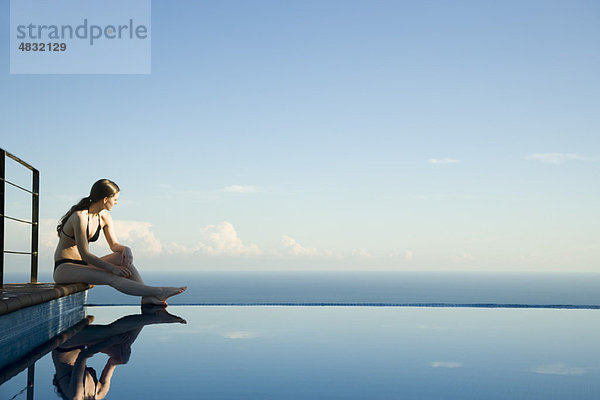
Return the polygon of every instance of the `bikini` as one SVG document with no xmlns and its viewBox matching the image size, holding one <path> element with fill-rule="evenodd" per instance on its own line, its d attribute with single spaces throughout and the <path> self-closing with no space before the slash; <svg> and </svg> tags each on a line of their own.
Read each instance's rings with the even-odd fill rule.
<svg viewBox="0 0 600 400">
<path fill-rule="evenodd" d="M 98 214 L 98 226 L 97 230 L 93 236 L 93 237 L 89 238 L 89 215 L 88 218 L 88 222 L 86 230 L 86 237 L 88 238 L 88 242 L 93 242 L 97 241 L 100 235 L 101 227 L 100 214 Z M 66 259 L 62 259 L 55 261 L 54 271 L 60 265 L 64 263 L 70 263 L 82 265 L 88 265 L 88 263 L 82 260 L 73 259 L 69 259 L 65 258 Z M 61 232 L 66 236 L 74 240 L 76 240 L 74 236 L 67 235 L 61 227 Z"/>
<path fill-rule="evenodd" d="M 83 387 L 85 392 L 86 379 L 88 374 L 86 372 L 88 372 L 94 381 L 95 389 L 94 393 L 97 393 L 97 388 L 98 380 L 96 372 L 94 368 L 86 366 L 83 376 Z M 73 367 L 69 371 L 60 377 L 55 377 L 56 381 L 56 385 L 60 393 L 63 393 L 59 383 L 60 380 L 68 376 L 70 381 L 73 371 Z M 81 350 L 85 349 L 85 345 L 77 346 L 70 348 L 65 348 L 57 347 L 55 350 L 59 352 L 64 353 L 72 351 L 77 349 Z"/>
</svg>

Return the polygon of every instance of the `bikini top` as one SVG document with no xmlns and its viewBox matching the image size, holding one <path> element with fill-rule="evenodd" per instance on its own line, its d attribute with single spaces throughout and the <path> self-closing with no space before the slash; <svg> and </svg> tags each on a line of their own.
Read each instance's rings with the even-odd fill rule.
<svg viewBox="0 0 600 400">
<path fill-rule="evenodd" d="M 85 366 L 85 371 L 83 375 L 83 385 L 84 391 L 85 393 L 85 388 L 87 376 L 89 374 L 85 373 L 88 372 L 92 378 L 94 383 L 95 388 L 94 393 L 94 400 L 96 397 L 98 380 L 96 372 L 94 368 Z M 63 375 L 59 378 L 57 378 L 57 383 L 62 379 L 68 376 L 70 380 L 74 369 L 70 369 L 67 373 Z M 60 393 L 64 394 L 59 384 L 57 386 Z M 86 346 L 81 346 L 84 347 Z"/>
<path fill-rule="evenodd" d="M 93 242 L 97 241 L 100 235 L 101 227 L 100 214 L 98 214 L 98 226 L 97 230 L 91 239 L 89 236 L 89 214 L 88 217 L 88 221 L 86 231 L 86 237 L 88 238 L 88 242 Z M 74 240 L 75 240 L 74 236 L 67 235 L 64 231 L 65 230 L 61 229 L 62 233 L 66 236 Z"/>
</svg>

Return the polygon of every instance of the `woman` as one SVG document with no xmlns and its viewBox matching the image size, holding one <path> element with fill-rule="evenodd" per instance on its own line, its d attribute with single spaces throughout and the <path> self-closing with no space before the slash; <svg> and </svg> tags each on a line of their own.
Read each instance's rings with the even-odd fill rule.
<svg viewBox="0 0 600 400">
<path fill-rule="evenodd" d="M 81 282 L 97 285 L 109 285 L 126 294 L 137 296 L 142 296 L 141 303 L 145 304 L 166 305 L 166 299 L 185 291 L 187 287 L 156 287 L 145 285 L 139 273 L 133 264 L 133 256 L 130 248 L 119 243 L 114 233 L 113 222 L 109 211 L 117 204 L 119 195 L 119 187 L 113 182 L 107 179 L 102 179 L 93 184 L 89 197 L 84 198 L 70 209 L 62 218 L 57 227 L 59 241 L 55 253 L 54 281 L 58 283 L 70 283 Z M 102 229 L 109 246 L 113 253 L 100 258 L 89 252 L 88 242 L 97 241 Z"/>
</svg>

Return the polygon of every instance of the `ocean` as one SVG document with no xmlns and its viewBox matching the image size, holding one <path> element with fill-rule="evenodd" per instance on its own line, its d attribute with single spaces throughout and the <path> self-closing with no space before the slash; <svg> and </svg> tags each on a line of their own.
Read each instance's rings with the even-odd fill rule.
<svg viewBox="0 0 600 400">
<path fill-rule="evenodd" d="M 450 272 L 436 273 L 398 272 L 229 272 L 156 272 L 142 273 L 147 284 L 156 285 L 188 285 L 187 292 L 170 299 L 169 305 L 241 305 L 264 304 L 293 305 L 361 305 L 390 306 L 398 305 L 459 306 L 562 307 L 585 308 L 600 307 L 600 274 L 534 273 L 468 273 Z M 88 293 L 88 305 L 133 305 L 140 303 L 136 297 L 124 295 L 109 287 L 97 286 Z"/>
</svg>

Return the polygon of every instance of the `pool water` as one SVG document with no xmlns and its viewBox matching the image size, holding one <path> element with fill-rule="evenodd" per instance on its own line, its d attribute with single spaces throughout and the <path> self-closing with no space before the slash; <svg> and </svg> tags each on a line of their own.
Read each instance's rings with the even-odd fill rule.
<svg viewBox="0 0 600 400">
<path fill-rule="evenodd" d="M 79 334 L 106 335 L 111 342 L 111 354 L 120 353 L 123 364 L 116 366 L 106 398 L 120 399 L 508 399 L 597 399 L 600 395 L 600 348 L 597 344 L 597 333 L 600 327 L 600 311 L 591 309 L 539 309 L 394 307 L 218 306 L 170 306 L 167 311 L 186 320 L 187 324 L 160 312 L 152 315 L 140 314 L 140 307 L 130 306 L 87 307 L 87 314 L 95 316 L 92 324 Z M 56 368 L 49 353 L 35 363 L 34 399 L 59 399 L 52 383 Z M 0 399 L 26 399 L 27 375 L 26 370 L 0 386 Z M 86 361 L 99 375 L 110 357 L 100 351 Z"/>
</svg>

